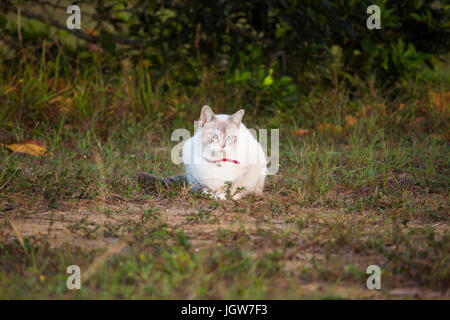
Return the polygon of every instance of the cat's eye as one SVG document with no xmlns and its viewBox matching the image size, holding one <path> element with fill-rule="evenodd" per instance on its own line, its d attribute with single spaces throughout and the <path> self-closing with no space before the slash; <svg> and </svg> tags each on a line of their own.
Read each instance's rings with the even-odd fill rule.
<svg viewBox="0 0 450 320">
<path fill-rule="evenodd" d="M 210 136 L 211 139 L 213 140 L 217 140 L 218 139 L 218 135 L 214 133 L 213 132 Z"/>
<path fill-rule="evenodd" d="M 227 137 L 227 141 L 230 142 L 234 140 L 235 136 L 231 135 Z"/>
</svg>

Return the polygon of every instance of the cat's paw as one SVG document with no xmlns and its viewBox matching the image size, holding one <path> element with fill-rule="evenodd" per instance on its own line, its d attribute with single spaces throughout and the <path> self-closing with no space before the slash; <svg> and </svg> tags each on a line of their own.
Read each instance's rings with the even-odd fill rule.
<svg viewBox="0 0 450 320">
<path fill-rule="evenodd" d="M 238 200 L 241 199 L 244 195 L 243 193 L 239 193 L 232 196 L 233 201 L 234 200 Z"/>
<path fill-rule="evenodd" d="M 245 196 L 246 194 L 246 187 L 242 186 L 235 188 L 235 192 L 231 198 L 234 200 L 238 200 Z"/>
<path fill-rule="evenodd" d="M 222 200 L 226 200 L 226 195 L 223 193 L 217 193 L 219 194 L 214 194 L 214 199 Z"/>
<path fill-rule="evenodd" d="M 203 194 L 208 196 L 212 198 L 212 199 L 219 200 L 226 200 L 226 197 L 225 193 L 213 193 L 208 189 L 203 189 L 202 192 Z"/>
<path fill-rule="evenodd" d="M 201 192 L 203 193 L 201 194 L 208 196 L 208 197 L 212 197 L 214 196 L 210 190 L 205 188 L 203 188 Z"/>
</svg>

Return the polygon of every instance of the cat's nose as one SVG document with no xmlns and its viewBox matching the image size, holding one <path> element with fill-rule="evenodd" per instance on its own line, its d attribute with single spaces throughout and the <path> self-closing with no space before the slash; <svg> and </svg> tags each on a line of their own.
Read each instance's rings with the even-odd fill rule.
<svg viewBox="0 0 450 320">
<path fill-rule="evenodd" d="M 225 144 L 222 144 L 221 147 L 222 149 L 225 148 Z"/>
</svg>

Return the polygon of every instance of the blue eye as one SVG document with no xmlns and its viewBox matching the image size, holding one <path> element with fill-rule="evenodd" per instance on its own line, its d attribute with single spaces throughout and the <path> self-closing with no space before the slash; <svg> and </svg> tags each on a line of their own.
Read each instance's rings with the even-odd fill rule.
<svg viewBox="0 0 450 320">
<path fill-rule="evenodd" d="M 210 135 L 212 136 L 210 136 L 212 140 L 217 140 L 218 139 L 218 135 L 214 133 L 212 134 Z"/>
<path fill-rule="evenodd" d="M 227 141 L 231 142 L 232 141 L 234 140 L 235 136 L 231 135 L 227 137 Z"/>
</svg>

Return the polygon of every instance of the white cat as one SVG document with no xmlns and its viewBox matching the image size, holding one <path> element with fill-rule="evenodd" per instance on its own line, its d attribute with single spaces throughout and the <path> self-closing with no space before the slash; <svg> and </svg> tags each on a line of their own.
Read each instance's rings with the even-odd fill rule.
<svg viewBox="0 0 450 320">
<path fill-rule="evenodd" d="M 183 146 L 183 161 L 185 168 L 184 178 L 194 191 L 202 191 L 222 200 L 226 199 L 228 189 L 233 199 L 238 199 L 247 194 L 252 193 L 261 194 L 267 171 L 267 163 L 266 156 L 260 144 L 241 121 L 245 110 L 240 110 L 232 115 L 215 115 L 209 106 L 205 105 L 202 109 L 200 117 L 200 128 Z"/>
</svg>

